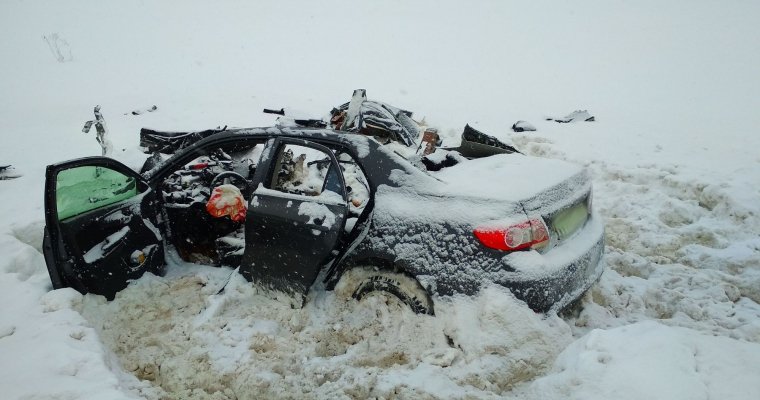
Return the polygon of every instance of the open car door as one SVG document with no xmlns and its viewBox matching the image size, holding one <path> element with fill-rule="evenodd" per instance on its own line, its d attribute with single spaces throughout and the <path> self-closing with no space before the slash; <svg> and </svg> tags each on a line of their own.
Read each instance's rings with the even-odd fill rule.
<svg viewBox="0 0 760 400">
<path fill-rule="evenodd" d="M 268 166 L 260 165 L 253 182 L 261 182 L 251 197 L 246 220 L 246 247 L 241 266 L 241 273 L 247 278 L 264 286 L 304 298 L 319 273 L 321 267 L 334 256 L 333 251 L 341 240 L 348 211 L 345 183 L 336 158 L 331 150 L 319 144 L 297 139 L 278 139 L 268 150 L 272 155 L 262 155 L 262 160 L 268 160 Z"/>
<path fill-rule="evenodd" d="M 46 223 L 44 249 L 45 259 L 54 288 L 71 287 L 83 293 L 91 292 L 112 299 L 118 291 L 126 287 L 130 280 L 139 278 L 147 271 L 162 273 L 165 261 L 161 234 L 158 228 L 158 206 L 155 193 L 138 173 L 112 159 L 103 157 L 89 157 L 48 166 L 46 171 L 45 204 Z"/>
</svg>

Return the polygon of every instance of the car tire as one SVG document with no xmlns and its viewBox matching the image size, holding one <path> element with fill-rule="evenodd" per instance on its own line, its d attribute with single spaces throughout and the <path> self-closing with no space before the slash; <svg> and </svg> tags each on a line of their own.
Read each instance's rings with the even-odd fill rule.
<svg viewBox="0 0 760 400">
<path fill-rule="evenodd" d="M 335 292 L 344 297 L 350 297 L 360 301 L 367 295 L 379 293 L 392 295 L 402 303 L 406 305 L 415 313 L 422 314 L 434 315 L 434 307 L 433 302 L 429 294 L 416 279 L 404 273 L 385 270 L 379 270 L 369 267 L 356 267 L 345 272 L 335 288 Z"/>
</svg>

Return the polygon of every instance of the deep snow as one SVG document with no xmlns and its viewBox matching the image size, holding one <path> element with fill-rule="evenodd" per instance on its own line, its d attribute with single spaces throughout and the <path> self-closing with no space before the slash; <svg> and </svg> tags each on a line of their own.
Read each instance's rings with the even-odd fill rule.
<svg viewBox="0 0 760 400">
<path fill-rule="evenodd" d="M 0 388 L 7 399 L 246 398 L 579 398 L 746 399 L 760 397 L 760 164 L 758 51 L 760 6 L 752 1 L 719 2 L 591 1 L 557 4 L 547 2 L 459 4 L 455 2 L 310 3 L 184 2 L 9 1 L 0 4 L 0 120 L 3 125 L 0 164 L 13 164 L 23 177 L 0 182 L 0 300 Z M 224 292 L 215 295 L 232 271 L 173 262 L 167 277 L 148 276 L 132 284 L 112 302 L 67 290 L 52 291 L 41 252 L 44 167 L 51 162 L 101 153 L 93 134 L 80 131 L 99 103 L 112 134 L 114 157 L 138 168 L 144 157 L 136 145 L 140 126 L 172 130 L 271 125 L 274 119 L 259 110 L 287 106 L 321 116 L 361 86 L 371 98 L 415 111 L 450 140 L 467 124 L 509 140 L 527 154 L 575 162 L 588 168 L 594 183 L 594 207 L 606 221 L 606 271 L 572 316 L 535 315 L 500 288 L 490 288 L 474 298 L 439 299 L 436 318 L 414 315 L 375 296 L 359 303 L 346 302 L 329 292 L 314 290 L 304 310 L 270 298 L 234 275 Z M 597 121 L 560 124 L 544 118 L 561 117 L 577 109 L 588 109 Z M 517 120 L 528 120 L 538 131 L 513 134 L 507 129 Z M 132 116 L 156 104 L 157 110 Z"/>
</svg>

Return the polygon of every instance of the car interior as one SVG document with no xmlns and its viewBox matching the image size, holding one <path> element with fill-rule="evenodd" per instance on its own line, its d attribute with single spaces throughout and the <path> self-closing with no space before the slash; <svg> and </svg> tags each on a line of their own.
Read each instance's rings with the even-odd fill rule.
<svg viewBox="0 0 760 400">
<path fill-rule="evenodd" d="M 252 194 L 252 181 L 265 141 L 257 141 L 237 142 L 204 152 L 173 172 L 159 185 L 167 221 L 167 243 L 171 244 L 184 261 L 206 264 L 235 266 L 239 265 L 245 248 L 244 231 L 245 221 L 234 221 L 228 216 L 214 217 L 207 210 L 207 204 L 215 187 L 229 183 L 239 189 L 246 205 L 250 202 Z M 340 196 L 340 179 L 327 154 L 314 148 L 292 144 L 287 144 L 280 147 L 276 153 L 272 175 L 265 180 L 268 188 L 285 193 L 306 196 Z M 343 176 L 348 200 L 349 215 L 345 227 L 345 233 L 350 233 L 356 221 L 368 203 L 370 191 L 366 178 L 357 162 L 350 154 L 334 149 Z"/>
</svg>

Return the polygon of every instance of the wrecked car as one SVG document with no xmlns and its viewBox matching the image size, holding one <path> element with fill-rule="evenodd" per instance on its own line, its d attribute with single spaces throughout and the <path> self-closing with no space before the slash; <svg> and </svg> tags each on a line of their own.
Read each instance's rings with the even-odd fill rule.
<svg viewBox="0 0 760 400">
<path fill-rule="evenodd" d="M 329 291 L 336 288 L 358 299 L 377 291 L 389 293 L 419 313 L 434 313 L 432 295 L 471 294 L 487 283 L 504 285 L 536 311 L 560 309 L 583 294 L 602 272 L 603 230 L 601 219 L 592 212 L 591 181 L 585 170 L 570 164 L 511 153 L 482 158 L 436 172 L 426 172 L 370 136 L 352 135 L 321 128 L 231 129 L 209 134 L 140 174 L 117 161 L 106 157 L 90 157 L 49 165 L 46 172 L 44 253 L 53 288 L 67 287 L 111 297 L 146 272 L 163 273 L 167 249 L 189 262 L 238 267 L 241 275 L 260 285 L 292 294 L 302 300 L 319 277 Z M 245 213 L 223 211 L 231 199 L 245 204 Z M 215 208 L 208 205 L 216 188 L 227 187 Z"/>
<path fill-rule="evenodd" d="M 302 305 L 318 278 L 327 289 L 358 299 L 375 292 L 391 295 L 418 313 L 434 314 L 433 295 L 474 294 L 485 284 L 502 284 L 536 311 L 560 310 L 581 296 L 601 276 L 604 226 L 592 210 L 591 180 L 584 169 L 561 161 L 525 156 L 513 147 L 466 125 L 457 147 L 444 147 L 436 130 L 414 120 L 411 112 L 368 99 L 364 90 L 358 88 L 349 102 L 332 109 L 327 119 L 290 118 L 283 109 L 264 111 L 282 116 L 273 128 L 217 129 L 192 132 L 169 132 L 141 129 L 140 145 L 150 155 L 139 173 L 108 157 L 90 157 L 49 165 L 46 172 L 44 253 L 53 288 L 71 287 L 83 293 L 92 292 L 110 298 L 146 272 L 163 274 L 167 252 L 187 262 L 232 267 L 261 287 L 287 293 Z"/>
</svg>

